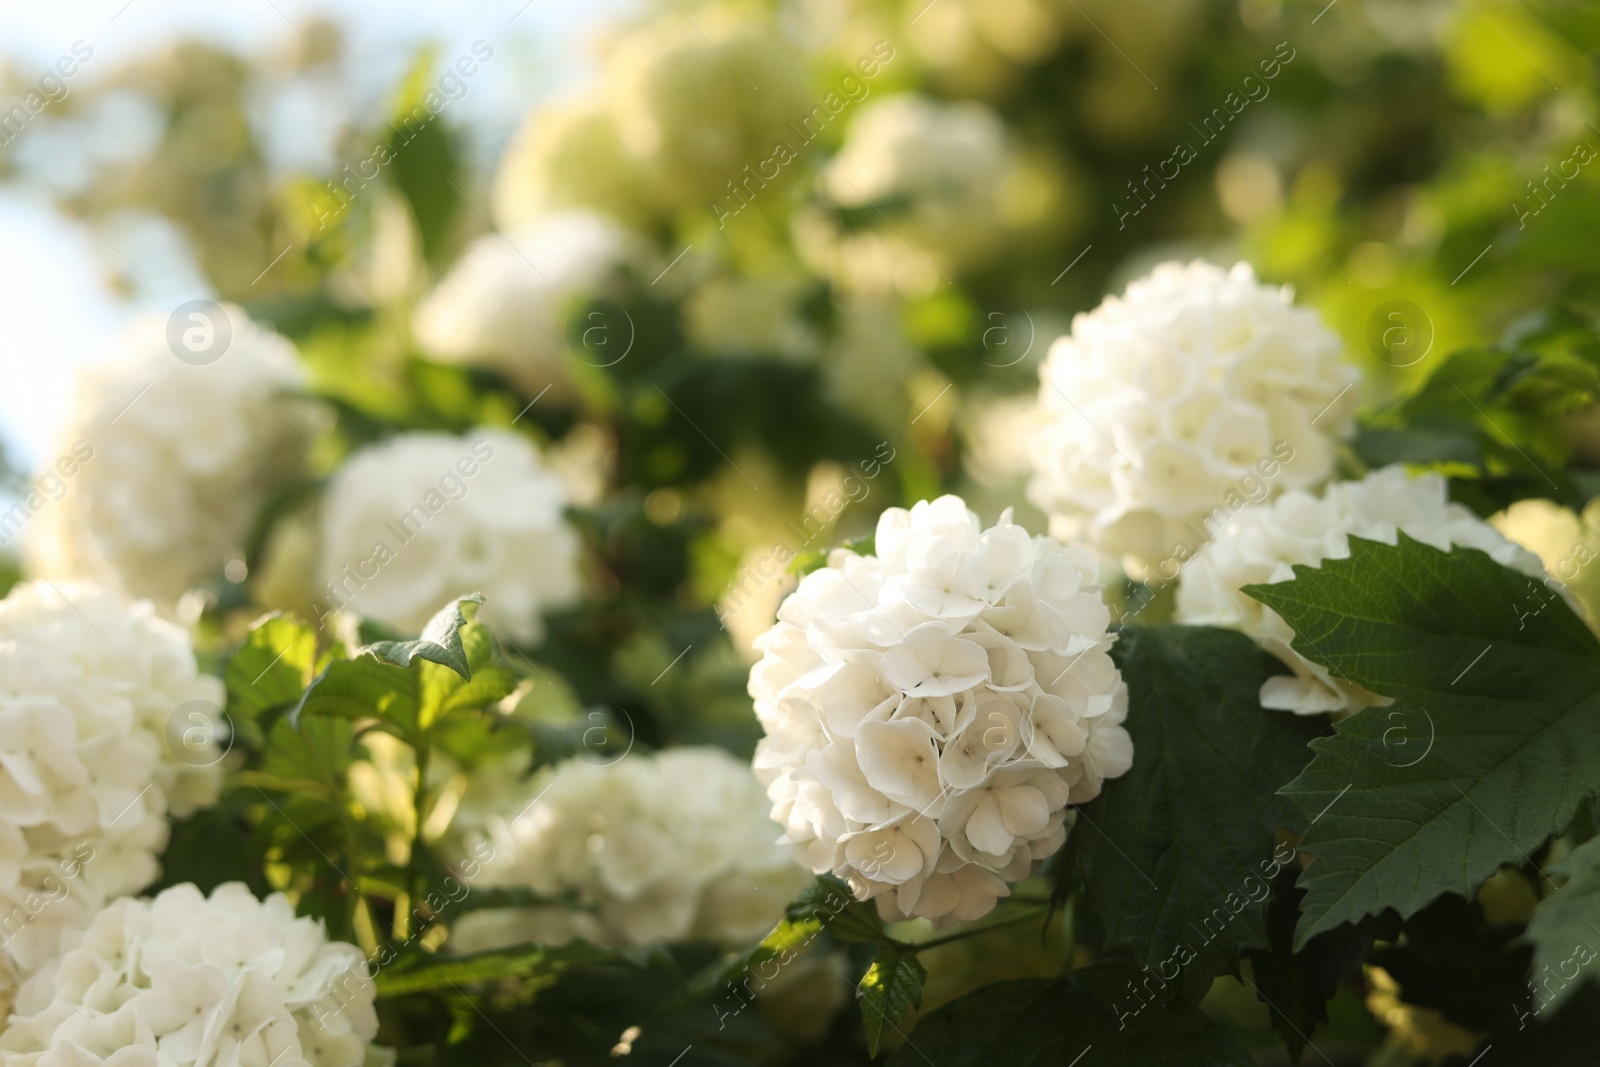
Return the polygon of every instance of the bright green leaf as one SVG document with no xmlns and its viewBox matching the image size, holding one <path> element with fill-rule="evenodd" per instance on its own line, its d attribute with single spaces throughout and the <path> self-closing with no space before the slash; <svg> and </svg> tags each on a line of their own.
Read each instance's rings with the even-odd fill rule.
<svg viewBox="0 0 1600 1067">
<path fill-rule="evenodd" d="M 309 685 L 298 704 L 291 708 L 285 720 L 297 728 L 311 717 L 335 716 L 350 720 L 376 718 L 399 736 L 414 736 L 418 728 L 419 710 L 415 672 L 396 668 L 379 660 L 365 656 L 355 659 L 333 661 Z"/>
<path fill-rule="evenodd" d="M 353 756 L 354 731 L 350 722 L 340 718 L 322 716 L 304 720 L 297 728 L 287 717 L 280 719 L 272 728 L 261 768 L 261 774 L 267 785 L 282 791 L 327 798 L 337 797 L 347 768 Z"/>
<path fill-rule="evenodd" d="M 484 599 L 482 594 L 472 594 L 454 600 L 438 611 L 424 627 L 419 638 L 413 641 L 382 641 L 364 646 L 357 650 L 356 655 L 369 654 L 384 662 L 405 668 L 415 659 L 427 660 L 448 668 L 470 681 L 472 675 L 472 667 L 461 633 L 471 622 Z"/>
<path fill-rule="evenodd" d="M 295 704 L 312 677 L 317 651 L 316 633 L 310 625 L 288 615 L 274 613 L 257 622 L 250 631 L 243 646 L 230 658 L 226 671 L 229 716 L 237 723 L 258 720 L 268 712 Z"/>
<path fill-rule="evenodd" d="M 376 718 L 384 729 L 413 743 L 455 713 L 480 708 L 506 696 L 516 688 L 516 674 L 495 659 L 494 643 L 485 626 L 473 620 L 481 596 L 459 598 L 435 615 L 416 642 L 387 641 L 361 647 L 353 659 L 333 661 L 311 684 L 287 716 L 296 725 L 307 716 L 332 715 L 350 719 Z"/>
<path fill-rule="evenodd" d="M 887 1031 L 900 1032 L 900 1021 L 921 1004 L 922 990 L 927 974 L 914 949 L 894 944 L 884 944 L 856 988 L 868 1040 L 869 1054 L 876 1056 Z"/>
</svg>

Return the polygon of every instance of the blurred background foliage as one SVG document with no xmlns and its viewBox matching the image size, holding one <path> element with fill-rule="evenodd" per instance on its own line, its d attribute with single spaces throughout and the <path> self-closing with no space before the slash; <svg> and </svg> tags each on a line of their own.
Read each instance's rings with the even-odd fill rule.
<svg viewBox="0 0 1600 1067">
<path fill-rule="evenodd" d="M 188 40 L 90 75 L 0 153 L 0 177 L 20 185 L 48 180 L 50 155 L 73 145 L 74 180 L 50 185 L 62 214 L 114 233 L 131 217 L 162 219 L 181 238 L 211 295 L 237 303 L 296 342 L 318 396 L 337 413 L 313 450 L 314 478 L 278 494 L 256 527 L 239 581 L 218 576 L 204 617 L 219 655 L 265 607 L 315 613 L 304 541 L 316 483 L 356 447 L 406 429 L 512 425 L 594 475 L 575 512 L 588 547 L 589 596 L 515 656 L 547 673 L 536 764 L 569 752 L 594 713 L 644 747 L 711 740 L 746 755 L 759 735 L 744 688 L 750 647 L 793 578 L 749 581 L 751 567 L 781 542 L 813 550 L 865 533 L 882 508 L 956 490 L 990 519 L 1006 505 L 1037 531 L 1043 520 L 1022 501 L 1028 404 L 1047 345 L 1082 312 L 1162 258 L 1245 259 L 1322 311 L 1366 372 L 1373 419 L 1350 461 L 1451 460 L 1464 498 L 1486 513 L 1526 496 L 1580 505 L 1591 495 L 1582 476 L 1552 492 L 1516 465 L 1524 447 L 1553 465 L 1600 463 L 1600 427 L 1532 390 L 1485 399 L 1482 440 L 1439 446 L 1411 433 L 1428 419 L 1427 391 L 1393 405 L 1445 368 L 1437 387 L 1472 381 L 1471 359 L 1446 354 L 1491 346 L 1591 368 L 1594 355 L 1560 331 L 1599 312 L 1600 7 L 1566 0 L 913 0 L 681 1 L 644 5 L 599 36 L 595 80 L 567 98 L 535 107 L 495 167 L 471 156 L 449 110 L 412 132 L 405 123 L 458 57 L 425 47 L 376 109 L 358 110 L 340 66 L 352 30 L 331 21 L 304 21 L 273 50 L 238 55 Z M 648 244 L 650 265 L 607 298 L 567 309 L 570 387 L 547 396 L 493 370 L 433 361 L 412 336 L 413 309 L 474 239 L 546 210 L 575 205 L 611 214 Z M 866 106 L 898 93 L 967 106 L 1004 141 L 963 216 L 982 223 L 973 233 L 920 210 L 912 189 L 852 205 L 825 172 Z M 1385 975 L 1367 1004 L 1347 989 L 1321 1044 L 1335 1054 L 1388 1042 L 1374 1064 L 1437 1060 L 1461 1044 L 1448 1021 L 1400 1006 Z M 332 134 L 334 166 L 270 166 L 259 101 L 293 90 Z M 730 188 L 871 55 L 879 67 L 856 98 L 743 206 Z M 1264 1009 L 1241 987 L 1220 982 L 1206 1008 L 1270 1046 Z M 330 215 L 330 192 L 382 148 L 393 158 Z M 931 978 L 926 1009 L 974 984 L 969 960 Z M 726 67 L 670 61 L 702 39 L 725 46 Z M 1397 300 L 1412 332 L 1402 359 L 1382 340 Z M 130 295 L 140 288 L 139 268 L 108 252 L 108 280 Z M 653 115 L 661 142 L 642 154 L 628 120 Z M 30 72 L 15 66 L 0 81 L 7 100 L 28 92 Z M 1024 952 L 1007 976 L 1037 973 Z"/>
</svg>

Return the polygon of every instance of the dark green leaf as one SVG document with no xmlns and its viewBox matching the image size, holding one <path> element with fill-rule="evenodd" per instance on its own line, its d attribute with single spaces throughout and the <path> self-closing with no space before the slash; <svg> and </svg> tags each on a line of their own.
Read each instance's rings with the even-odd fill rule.
<svg viewBox="0 0 1600 1067">
<path fill-rule="evenodd" d="M 1295 886 L 1297 868 L 1289 866 L 1279 873 L 1267 912 L 1269 950 L 1245 950 L 1258 999 L 1267 1005 L 1274 1030 L 1282 1037 L 1293 1062 L 1298 1063 L 1317 1026 L 1328 1020 L 1327 1003 L 1334 997 L 1342 980 L 1359 972 L 1373 939 L 1355 926 L 1347 924 L 1313 938 L 1301 952 L 1294 952 L 1293 940 L 1302 890 Z"/>
<path fill-rule="evenodd" d="M 1564 859 L 1550 868 L 1550 875 L 1567 878 L 1561 888 L 1540 902 L 1526 930 L 1534 945 L 1533 972 L 1543 1003 L 1539 1011 L 1561 1007 L 1581 985 L 1600 976 L 1600 904 L 1600 838 L 1594 838 L 1575 849 Z"/>
<path fill-rule="evenodd" d="M 244 801 L 261 802 L 254 790 L 227 791 L 217 806 L 201 809 L 187 819 L 174 821 L 170 839 L 162 859 L 162 879 L 150 892 L 185 882 L 194 883 L 205 894 L 224 882 L 244 881 L 256 895 L 265 896 L 272 889 L 263 873 L 264 859 L 262 841 L 243 816 Z"/>
<path fill-rule="evenodd" d="M 876 1056 L 887 1031 L 901 1032 L 899 1022 L 921 1003 L 922 990 L 927 974 L 914 949 L 887 943 L 879 950 L 870 967 L 856 988 L 868 1040 L 869 1054 Z"/>
<path fill-rule="evenodd" d="M 1298 567 L 1291 582 L 1249 587 L 1245 591 L 1281 614 L 1297 632 L 1293 648 L 1333 673 L 1398 700 L 1390 706 L 1368 708 L 1337 724 L 1335 736 L 1312 742 L 1316 758 L 1284 792 L 1312 822 L 1301 847 L 1314 857 L 1301 882 L 1307 890 L 1297 944 L 1318 933 L 1391 907 L 1407 917 L 1446 891 L 1468 898 L 1502 863 L 1517 863 L 1566 826 L 1600 780 L 1600 645 L 1569 607 L 1543 583 L 1501 566 L 1480 551 L 1458 548 L 1446 553 L 1401 535 L 1396 546 L 1352 537 L 1350 558 L 1324 561 L 1320 568 Z"/>
<path fill-rule="evenodd" d="M 991 984 L 925 1015 L 889 1062 L 891 1067 L 1127 1067 L 1155 1067 L 1166 1063 L 1186 1067 L 1253 1067 L 1256 1061 L 1227 1031 L 1192 1006 L 1167 1007 L 1142 1000 L 1136 976 L 1122 968 L 1096 967 L 1057 979 L 1018 979 Z"/>
<path fill-rule="evenodd" d="M 1143 626 L 1124 629 L 1113 652 L 1130 689 L 1127 725 L 1136 755 L 1129 773 L 1107 782 L 1100 796 L 1080 808 L 1074 832 L 1086 905 L 1104 929 L 1107 947 L 1131 946 L 1137 962 L 1170 983 L 1179 975 L 1189 997 L 1198 999 L 1215 975 L 1234 972 L 1241 947 L 1267 948 L 1266 905 L 1274 877 L 1293 852 L 1286 846 L 1274 851 L 1274 832 L 1281 828 L 1298 831 L 1303 820 L 1277 790 L 1302 770 L 1310 756 L 1306 745 L 1326 730 L 1321 721 L 1265 710 L 1258 704 L 1261 683 L 1284 670 L 1280 662 L 1239 633 L 1201 627 Z"/>
<path fill-rule="evenodd" d="M 1515 1028 L 1519 1014 L 1527 1008 L 1530 992 L 1525 977 L 1532 952 L 1518 944 L 1518 927 L 1490 925 L 1478 904 L 1447 893 L 1404 922 L 1400 936 L 1373 952 L 1370 962 L 1383 968 L 1399 986 L 1399 996 L 1405 1003 L 1439 1012 L 1447 1021 L 1476 1032 Z"/>
</svg>

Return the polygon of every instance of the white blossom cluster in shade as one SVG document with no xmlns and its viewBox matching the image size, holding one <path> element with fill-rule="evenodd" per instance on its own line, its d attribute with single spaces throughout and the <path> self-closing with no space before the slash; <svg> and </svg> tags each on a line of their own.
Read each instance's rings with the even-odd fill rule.
<svg viewBox="0 0 1600 1067">
<path fill-rule="evenodd" d="M 405 433 L 355 453 L 330 480 L 322 511 L 321 596 L 332 606 L 375 619 L 408 633 L 417 633 L 445 602 L 476 591 L 487 595 L 482 617 L 505 635 L 521 643 L 536 643 L 543 637 L 543 611 L 571 604 L 580 595 L 579 538 L 563 514 L 569 496 L 560 478 L 546 467 L 538 450 L 527 438 L 506 429 L 480 428 L 462 436 L 425 432 Z"/>
<path fill-rule="evenodd" d="M 373 985 L 357 947 L 328 940 L 319 921 L 297 917 L 284 894 L 257 900 L 242 883 L 217 886 L 208 899 L 191 883 L 168 888 L 152 899 L 120 898 L 95 915 L 59 960 L 24 983 L 0 1044 L 6 1063 L 20 1067 L 358 1067 L 393 1062 L 391 1051 L 370 1044 L 377 1030 Z"/>
<path fill-rule="evenodd" d="M 216 361 L 198 365 L 179 359 L 169 344 L 167 316 L 141 316 L 121 335 L 109 360 L 79 372 L 57 452 L 64 454 L 83 441 L 94 453 L 68 481 L 61 499 L 47 504 L 33 520 L 26 540 L 31 574 L 58 580 L 90 581 L 112 587 L 130 599 L 147 597 L 168 605 L 217 572 L 238 552 L 263 500 L 297 470 L 307 446 L 304 433 L 316 420 L 304 401 L 285 395 L 303 384 L 304 372 L 289 341 L 254 324 L 239 307 L 224 305 L 232 340 Z"/>
<path fill-rule="evenodd" d="M 876 528 L 874 556 L 836 548 L 825 567 L 806 575 L 778 612 L 778 623 L 756 643 L 764 655 L 751 672 L 749 688 L 765 733 L 753 761 L 788 840 L 811 869 L 846 878 L 860 899 L 877 898 L 880 914 L 889 921 L 917 915 L 939 924 L 980 917 L 1064 841 L 1065 808 L 1096 797 L 1104 779 L 1123 775 L 1133 759 L 1131 740 L 1121 725 L 1127 710 L 1126 688 L 1110 656 L 1109 614 L 1098 592 L 1096 563 L 1090 550 L 1030 536 L 1006 514 L 988 531 L 958 497 L 884 511 Z"/>
<path fill-rule="evenodd" d="M 610 221 L 593 213 L 573 211 L 547 216 L 517 229 L 480 237 L 469 246 L 438 286 L 421 301 L 414 316 L 414 331 L 422 349 L 442 362 L 482 366 L 500 371 L 530 395 L 568 382 L 569 320 L 583 299 L 615 294 L 622 270 L 643 260 L 637 240 Z M 631 337 L 625 321 L 610 322 L 603 316 L 591 324 L 580 324 L 577 357 L 600 366 L 622 357 Z"/>
<path fill-rule="evenodd" d="M 1236 506 L 1226 502 L 1264 478 L 1269 494 L 1321 484 L 1333 471 L 1336 443 L 1353 425 L 1358 372 L 1339 360 L 1341 344 L 1314 310 L 1294 306 L 1289 289 L 1262 285 L 1244 262 L 1228 270 L 1198 260 L 1190 264 L 1168 263 L 1073 321 L 1071 333 L 1055 341 L 1041 370 L 1041 426 L 1032 441 L 1030 499 L 1051 517 L 1052 535 L 1084 541 L 1123 561 L 1131 575 L 1145 578 L 1176 551 L 1191 552 Z"/>
<path fill-rule="evenodd" d="M 775 842 L 760 785 L 747 764 L 718 747 L 669 748 L 653 755 L 633 753 L 604 765 L 574 758 L 535 774 L 527 783 L 520 804 L 489 823 L 484 837 L 490 854 L 472 885 L 527 889 L 545 898 L 574 898 L 583 911 L 560 905 L 478 910 L 452 925 L 451 945 L 462 952 L 525 942 L 560 943 L 577 938 L 626 948 L 664 940 L 707 939 L 730 945 L 746 943 L 767 933 L 808 878 L 787 849 Z"/>
<path fill-rule="evenodd" d="M 1349 536 L 1395 544 L 1400 530 L 1413 539 L 1443 550 L 1455 546 L 1480 549 L 1502 564 L 1542 580 L 1545 572 L 1538 558 L 1506 538 L 1466 508 L 1449 500 L 1446 480 L 1437 474 L 1410 475 L 1399 465 L 1376 470 L 1359 481 L 1332 483 L 1319 498 L 1303 491 L 1288 492 L 1273 502 L 1243 508 L 1218 536 L 1182 567 L 1175 618 L 1189 624 L 1218 626 L 1240 630 L 1292 668 L 1293 675 L 1272 677 L 1261 686 L 1261 703 L 1266 707 L 1306 715 L 1327 712 L 1351 712 L 1387 701 L 1305 659 L 1290 646 L 1295 632 L 1276 612 L 1240 591 L 1244 586 L 1293 580 L 1293 566 L 1349 557 Z"/>
<path fill-rule="evenodd" d="M 0 604 L 0 930 L 4 931 L 3 951 L 22 975 L 30 974 L 56 954 L 63 930 L 81 922 L 109 899 L 143 889 L 159 876 L 158 855 L 168 842 L 167 812 L 183 817 L 216 801 L 222 778 L 221 681 L 199 673 L 186 633 L 155 616 L 148 601 L 127 608 L 106 589 L 38 582 L 16 586 Z"/>
</svg>

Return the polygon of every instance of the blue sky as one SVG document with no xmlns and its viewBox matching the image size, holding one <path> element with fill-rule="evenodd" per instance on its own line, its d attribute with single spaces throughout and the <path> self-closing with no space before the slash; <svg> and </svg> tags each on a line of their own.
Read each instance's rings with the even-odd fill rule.
<svg viewBox="0 0 1600 1067">
<path fill-rule="evenodd" d="M 295 37 L 294 23 L 314 14 L 329 17 L 345 25 L 347 54 L 339 62 L 350 109 L 359 116 L 374 115 L 421 43 L 430 40 L 448 57 L 482 39 L 515 61 L 485 65 L 468 96 L 452 107 L 453 120 L 466 126 L 480 155 L 491 158 L 528 104 L 581 80 L 587 72 L 584 41 L 599 20 L 633 6 L 627 0 L 240 0 L 73 0 L 67 3 L 0 2 L 0 60 L 31 82 L 80 40 L 94 50 L 77 79 L 91 80 L 177 37 L 198 37 L 244 52 L 285 48 Z M 203 290 L 182 246 L 157 227 L 117 234 L 118 244 L 134 242 L 142 273 L 152 278 L 131 301 L 115 294 L 107 283 L 119 266 L 106 241 L 76 218 L 56 210 L 54 190 L 41 182 L 24 180 L 0 186 L 0 434 L 21 461 L 38 462 L 63 411 L 72 367 L 97 356 L 129 317 L 145 306 L 168 307 L 171 294 Z M 12 147 L 42 172 L 70 182 L 77 145 L 53 143 L 30 126 Z M 317 152 L 313 109 L 294 116 L 291 102 L 282 151 L 287 158 Z M 113 123 L 122 137 L 136 138 L 137 121 Z"/>
</svg>

